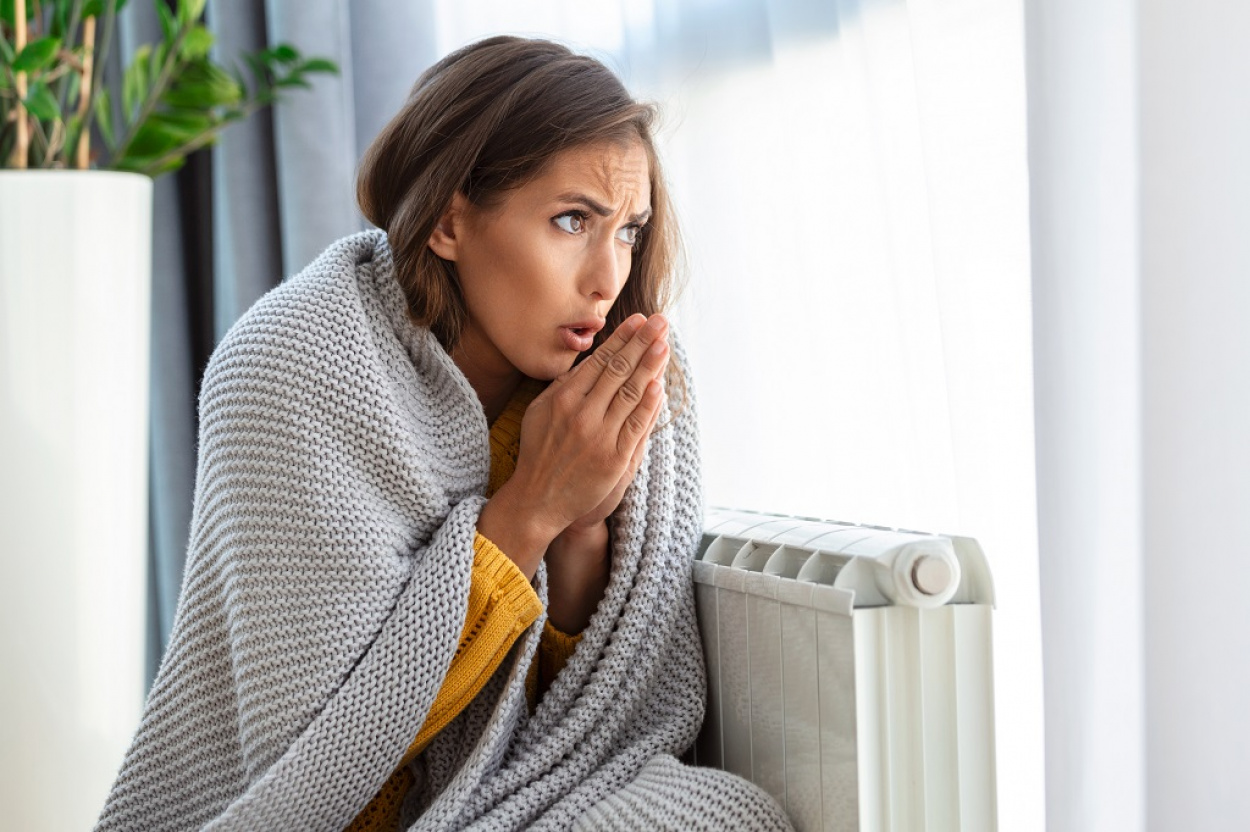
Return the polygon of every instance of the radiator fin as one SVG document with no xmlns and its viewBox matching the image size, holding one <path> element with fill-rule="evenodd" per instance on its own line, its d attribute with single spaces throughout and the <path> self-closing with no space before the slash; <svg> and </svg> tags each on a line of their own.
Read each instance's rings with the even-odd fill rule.
<svg viewBox="0 0 1250 832">
<path fill-rule="evenodd" d="M 721 767 L 752 780 L 773 795 L 785 808 L 799 832 L 994 832 L 996 826 L 991 633 L 992 586 L 981 550 L 971 540 L 746 513 L 711 516 L 700 559 L 694 564 L 696 602 L 708 670 L 708 713 L 694 751 L 698 764 Z M 898 588 L 919 556 L 957 559 L 946 601 L 937 605 L 911 587 Z"/>
</svg>

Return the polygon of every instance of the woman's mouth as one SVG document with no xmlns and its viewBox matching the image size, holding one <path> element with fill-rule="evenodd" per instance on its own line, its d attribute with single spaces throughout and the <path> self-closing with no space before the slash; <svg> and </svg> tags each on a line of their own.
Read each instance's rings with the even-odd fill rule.
<svg viewBox="0 0 1250 832">
<path fill-rule="evenodd" d="M 595 330 L 589 327 L 562 327 L 560 331 L 567 347 L 578 352 L 583 352 L 591 348 L 593 344 Z"/>
<path fill-rule="evenodd" d="M 606 319 L 598 317 L 590 317 L 559 327 L 567 347 L 578 352 L 584 352 L 592 347 L 595 335 L 606 326 Z"/>
</svg>

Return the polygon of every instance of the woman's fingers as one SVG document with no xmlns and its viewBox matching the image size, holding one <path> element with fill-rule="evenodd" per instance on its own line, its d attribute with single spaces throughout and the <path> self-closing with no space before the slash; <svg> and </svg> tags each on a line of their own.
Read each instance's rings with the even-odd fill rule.
<svg viewBox="0 0 1250 832">
<path fill-rule="evenodd" d="M 586 396 L 585 406 L 595 412 L 606 414 L 616 397 L 622 394 L 628 404 L 636 404 L 643 391 L 638 387 L 630 388 L 629 384 L 639 366 L 644 360 L 648 351 L 656 342 L 664 340 L 667 335 L 668 324 L 664 316 L 658 314 L 650 317 L 647 321 L 619 351 L 605 358 L 599 358 L 597 362 L 603 366 L 594 386 Z"/>
<path fill-rule="evenodd" d="M 630 464 L 627 473 L 631 481 L 635 476 L 641 464 L 649 438 L 658 420 L 662 407 L 658 406 L 654 408 L 650 421 L 638 441 L 633 454 L 630 460 Z"/>
<path fill-rule="evenodd" d="M 663 397 L 663 387 L 658 380 L 652 379 L 646 386 L 639 402 L 626 416 L 617 435 L 616 451 L 619 455 L 631 460 L 637 451 L 639 443 L 644 442 L 658 414 Z"/>
<path fill-rule="evenodd" d="M 646 323 L 647 319 L 642 314 L 635 314 L 623 321 L 603 344 L 561 379 L 560 387 L 580 396 L 585 396 L 594 388 L 604 370 L 611 362 L 632 339 L 637 331 Z"/>
<path fill-rule="evenodd" d="M 621 383 L 608 403 L 604 419 L 605 429 L 611 432 L 619 432 L 622 425 L 628 415 L 640 405 L 648 384 L 651 380 L 660 378 L 668 359 L 669 349 L 666 339 L 662 337 L 647 347 L 629 377 Z"/>
<path fill-rule="evenodd" d="M 648 346 L 666 333 L 668 324 L 663 315 L 653 315 L 648 319 L 639 314 L 626 319 L 600 347 L 577 366 L 562 385 L 561 391 L 578 398 L 577 407 L 593 409 L 600 414 L 604 413 L 620 385 L 629 377 Z"/>
<path fill-rule="evenodd" d="M 616 502 L 636 471 L 645 451 L 646 437 L 656 422 L 664 398 L 660 378 L 668 361 L 667 322 L 661 314 L 648 319 L 636 314 L 617 328 L 603 345 L 577 367 L 552 384 L 531 405 L 523 425 L 517 469 L 510 484 L 566 526 L 615 496 Z"/>
</svg>

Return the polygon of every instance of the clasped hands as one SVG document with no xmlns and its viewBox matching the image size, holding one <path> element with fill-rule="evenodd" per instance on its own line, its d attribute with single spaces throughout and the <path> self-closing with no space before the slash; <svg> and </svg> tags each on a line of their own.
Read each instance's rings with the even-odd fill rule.
<svg viewBox="0 0 1250 832">
<path fill-rule="evenodd" d="M 530 579 L 545 556 L 548 563 L 550 611 L 553 624 L 568 633 L 580 630 L 599 601 L 607 579 L 607 519 L 616 508 L 640 466 L 649 434 L 657 421 L 664 395 L 663 378 L 669 357 L 667 320 L 659 314 L 646 318 L 639 313 L 625 320 L 593 354 L 553 381 L 529 406 L 523 419 L 517 465 L 511 479 L 484 505 L 477 525 L 480 532 L 495 543 Z"/>
</svg>

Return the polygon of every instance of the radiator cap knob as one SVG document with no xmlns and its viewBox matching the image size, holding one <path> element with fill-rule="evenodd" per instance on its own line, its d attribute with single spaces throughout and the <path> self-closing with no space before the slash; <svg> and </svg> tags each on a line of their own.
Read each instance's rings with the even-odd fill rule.
<svg viewBox="0 0 1250 832">
<path fill-rule="evenodd" d="M 912 583 L 920 592 L 930 596 L 942 595 L 950 586 L 954 577 L 950 564 L 943 558 L 922 555 L 915 560 L 911 571 Z"/>
</svg>

